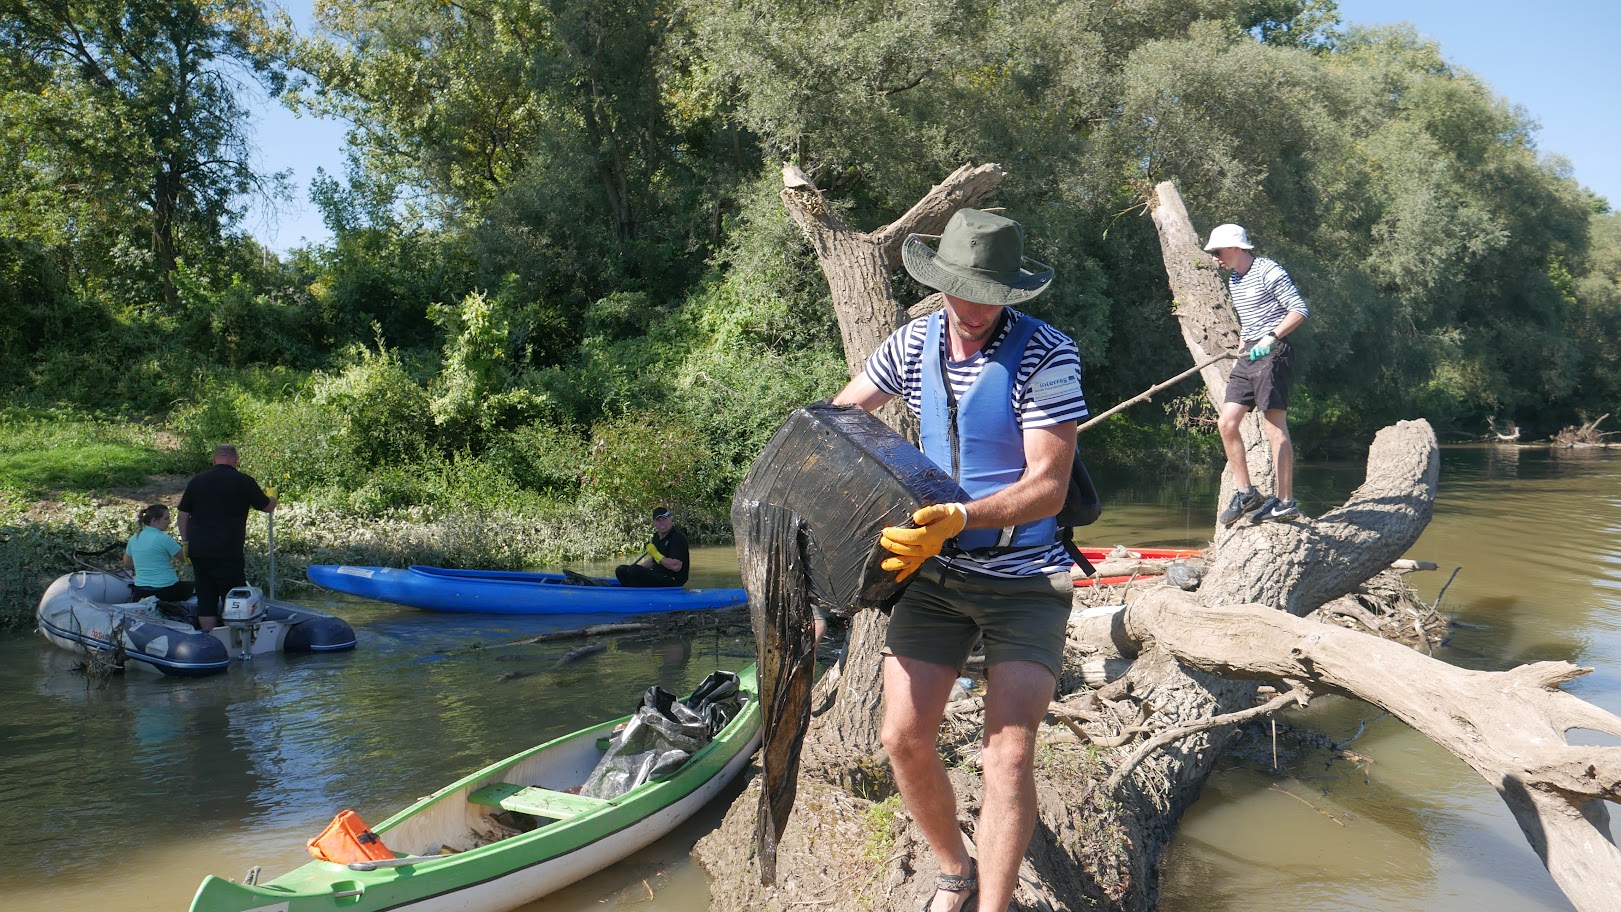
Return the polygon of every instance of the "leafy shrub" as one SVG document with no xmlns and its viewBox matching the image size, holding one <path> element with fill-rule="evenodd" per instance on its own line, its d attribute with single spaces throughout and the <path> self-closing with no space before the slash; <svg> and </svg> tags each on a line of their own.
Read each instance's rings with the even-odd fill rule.
<svg viewBox="0 0 1621 912">
<path fill-rule="evenodd" d="M 645 335 L 658 312 L 652 305 L 646 292 L 616 292 L 594 302 L 586 310 L 585 331 L 587 336 L 595 336 L 607 339 L 628 339 Z"/>
<path fill-rule="evenodd" d="M 243 429 L 242 417 L 238 410 L 239 392 L 233 385 L 206 387 L 197 401 L 181 404 L 172 415 L 172 423 L 182 442 L 182 450 L 191 454 L 206 454 L 218 443 L 239 440 Z"/>
<path fill-rule="evenodd" d="M 661 412 L 641 412 L 597 423 L 590 433 L 590 450 L 583 464 L 582 493 L 621 504 L 638 512 L 658 504 L 692 506 L 702 502 L 710 461 L 703 436 L 684 419 Z"/>
<path fill-rule="evenodd" d="M 509 477 L 520 487 L 558 497 L 571 497 L 578 491 L 589 440 L 578 431 L 541 422 L 533 422 L 516 429 L 499 434 L 491 442 L 484 456 L 486 462 Z"/>
<path fill-rule="evenodd" d="M 302 396 L 280 401 L 259 401 L 244 396 L 241 400 L 241 424 L 239 433 L 230 437 L 215 437 L 215 441 L 234 439 L 239 441 L 243 469 L 253 475 L 262 485 L 273 485 L 290 493 L 328 485 L 344 485 L 364 478 L 364 467 L 357 463 L 347 446 L 343 416 L 336 411 Z"/>
<path fill-rule="evenodd" d="M 210 363 L 237 369 L 252 364 L 275 363 L 314 364 L 317 357 L 306 328 L 311 325 L 311 309 L 298 298 L 290 295 L 261 293 L 240 275 L 233 275 L 224 291 L 215 291 L 206 281 L 194 276 L 181 288 L 187 299 L 184 335 L 189 354 Z"/>
<path fill-rule="evenodd" d="M 409 465 L 422 462 L 433 450 L 434 423 L 428 391 L 409 374 L 396 351 L 359 349 L 359 361 L 335 375 L 320 376 L 315 383 L 312 404 L 331 413 L 330 421 L 334 424 L 334 446 L 348 464 L 362 470 L 391 465 Z"/>
</svg>

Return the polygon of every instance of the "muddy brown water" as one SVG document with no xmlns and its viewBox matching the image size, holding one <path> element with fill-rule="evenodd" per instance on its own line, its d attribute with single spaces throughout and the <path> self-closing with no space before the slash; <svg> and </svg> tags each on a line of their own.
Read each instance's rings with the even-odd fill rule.
<svg viewBox="0 0 1621 912">
<path fill-rule="evenodd" d="M 303 842 L 346 806 L 374 821 L 487 762 L 630 708 L 650 684 L 689 689 L 713 668 L 744 665 L 753 648 L 747 635 L 623 643 L 561 670 L 549 670 L 571 643 L 503 650 L 466 650 L 576 623 L 577 619 L 437 615 L 373 602 L 315 595 L 303 599 L 342 613 L 358 630 L 361 646 L 351 655 L 259 659 L 210 679 L 184 681 L 133 672 L 95 689 L 71 670 L 75 658 L 31 635 L 0 637 L 0 841 L 10 862 L 0 868 L 0 908 L 22 912 L 182 911 L 205 873 L 237 878 L 257 864 L 266 879 L 304 862 Z M 1494 792 L 1466 766 L 1401 724 L 1351 700 L 1319 700 L 1302 723 L 1353 745 L 1365 766 L 1305 764 L 1273 773 L 1264 763 L 1225 761 L 1183 823 L 1164 863 L 1162 910 L 1216 912 L 1265 907 L 1328 912 L 1363 909 L 1462 912 L 1569 909 Z M 1409 555 L 1442 565 L 1417 581 L 1428 599 L 1461 567 L 1441 606 L 1463 624 L 1440 657 L 1464 667 L 1496 670 L 1531 661 L 1568 659 L 1597 669 L 1566 689 L 1621 714 L 1621 453 L 1552 451 L 1545 448 L 1457 447 L 1444 451 L 1441 497 L 1434 522 Z M 641 855 L 525 908 L 561 912 L 612 909 L 695 912 L 709 905 L 705 875 L 684 860 L 692 842 L 719 822 L 724 800 Z M 1211 481 L 1105 478 L 1106 517 L 1087 531 L 1087 544 L 1183 545 L 1207 540 L 1214 501 Z M 1309 512 L 1325 512 L 1360 482 L 1360 464 L 1304 466 L 1298 485 Z M 728 547 L 696 551 L 694 585 L 738 586 L 734 551 Z M 498 684 L 506 671 L 537 672 Z"/>
</svg>

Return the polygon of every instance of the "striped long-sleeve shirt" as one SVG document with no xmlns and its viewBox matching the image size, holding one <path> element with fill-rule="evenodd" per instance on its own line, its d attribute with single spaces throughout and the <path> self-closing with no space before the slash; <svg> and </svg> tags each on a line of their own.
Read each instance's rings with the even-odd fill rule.
<svg viewBox="0 0 1621 912">
<path fill-rule="evenodd" d="M 1082 367 L 1077 345 L 1050 324 L 1033 335 L 1024 352 L 1012 388 L 1011 404 L 1020 430 L 1047 427 L 1088 418 L 1089 412 L 1080 381 Z M 877 388 L 888 394 L 902 397 L 914 414 L 921 414 L 923 397 L 922 364 L 929 317 L 916 318 L 896 331 L 876 350 L 865 365 L 865 373 Z M 984 575 L 1013 577 L 1066 571 L 1072 562 L 1060 544 L 1021 549 L 983 559 L 955 557 L 951 565 Z M 954 394 L 960 399 L 981 374 L 986 361 L 1022 314 L 1009 308 L 1010 317 L 981 351 L 962 362 L 946 361 L 947 372 Z M 927 353 L 929 357 L 940 358 L 939 351 Z M 942 348 L 946 343 L 946 333 L 941 334 Z"/>
<path fill-rule="evenodd" d="M 1286 271 L 1270 258 L 1256 257 L 1243 275 L 1234 273 L 1229 276 L 1229 288 L 1240 325 L 1241 340 L 1251 343 L 1271 333 L 1291 311 L 1305 317 L 1309 316 L 1309 309 Z"/>
</svg>

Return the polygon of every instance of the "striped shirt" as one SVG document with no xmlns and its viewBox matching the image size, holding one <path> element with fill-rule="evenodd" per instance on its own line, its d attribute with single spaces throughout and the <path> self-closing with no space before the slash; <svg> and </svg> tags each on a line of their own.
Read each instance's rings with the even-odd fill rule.
<svg viewBox="0 0 1621 912">
<path fill-rule="evenodd" d="M 1030 337 L 1012 385 L 1011 405 L 1021 431 L 1087 419 L 1089 413 L 1080 382 L 1082 364 L 1076 344 L 1049 324 Z M 910 321 L 888 337 L 867 361 L 864 373 L 877 388 L 887 394 L 902 397 L 914 414 L 921 414 L 923 398 L 922 362 L 929 316 Z M 1035 546 L 979 559 L 958 555 L 944 561 L 950 566 L 978 574 L 1005 578 L 1065 572 L 1072 563 L 1060 544 Z M 1022 315 L 1008 307 L 1009 319 L 981 350 L 962 362 L 947 361 L 946 369 L 954 393 L 959 400 L 980 375 L 988 357 Z M 941 332 L 941 349 L 945 349 L 947 332 Z M 929 353 L 929 357 L 940 358 L 941 351 Z"/>
<path fill-rule="evenodd" d="M 1236 272 L 1229 275 L 1229 288 L 1240 325 L 1241 339 L 1245 342 L 1253 342 L 1271 333 L 1291 311 L 1305 317 L 1309 316 L 1309 309 L 1287 273 L 1279 264 L 1269 258 L 1255 257 L 1246 273 L 1240 275 Z"/>
</svg>

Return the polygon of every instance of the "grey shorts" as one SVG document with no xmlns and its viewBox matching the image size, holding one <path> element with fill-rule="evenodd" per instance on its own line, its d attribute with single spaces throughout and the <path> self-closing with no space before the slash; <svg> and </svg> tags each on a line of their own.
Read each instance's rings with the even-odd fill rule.
<svg viewBox="0 0 1621 912">
<path fill-rule="evenodd" d="M 1292 347 L 1285 340 L 1277 340 L 1270 354 L 1254 361 L 1242 357 L 1230 372 L 1224 401 L 1262 410 L 1287 410 L 1293 363 Z"/>
<path fill-rule="evenodd" d="M 886 637 L 886 651 L 894 655 L 961 669 L 981 633 L 985 638 L 986 667 L 1009 661 L 1021 660 L 1041 663 L 1059 678 L 1074 587 L 1069 573 L 1006 579 L 978 576 L 944 568 L 937 560 L 927 562 L 895 605 Z"/>
</svg>

